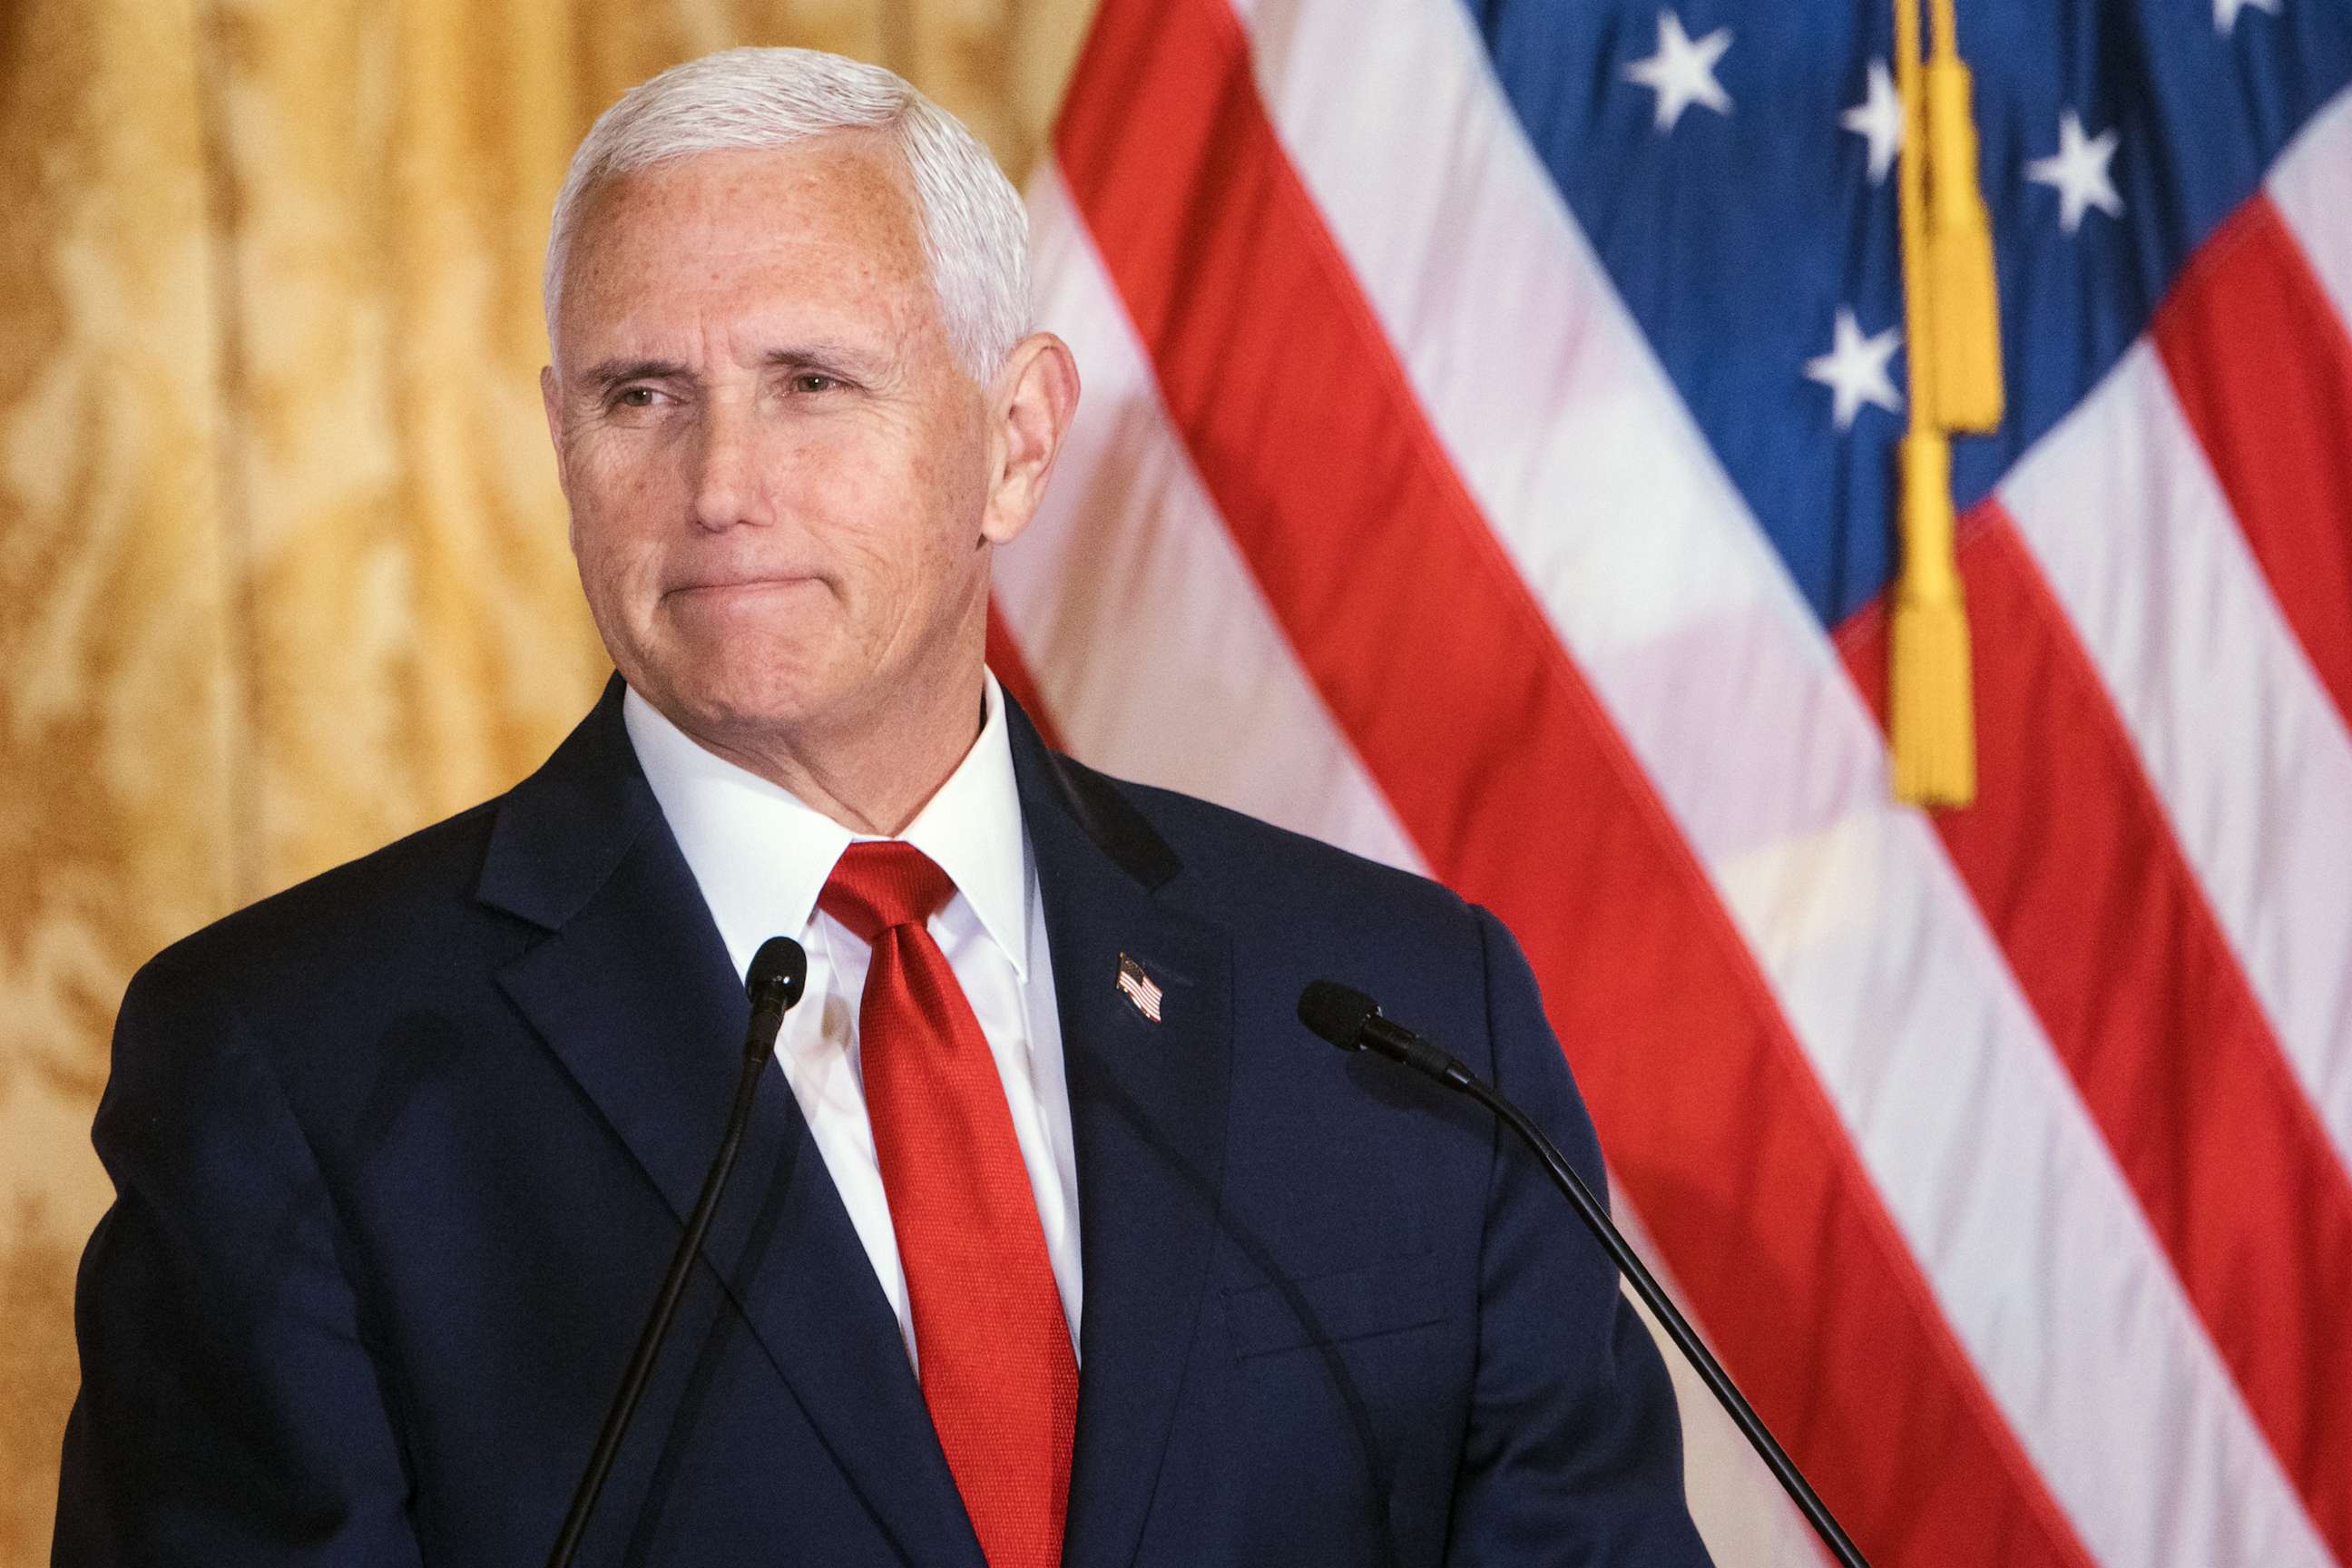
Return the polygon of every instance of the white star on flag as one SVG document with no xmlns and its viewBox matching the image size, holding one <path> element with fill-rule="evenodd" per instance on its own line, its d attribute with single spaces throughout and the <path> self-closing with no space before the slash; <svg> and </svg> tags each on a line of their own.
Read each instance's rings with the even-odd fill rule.
<svg viewBox="0 0 2352 1568">
<path fill-rule="evenodd" d="M 2085 137 L 2078 114 L 2070 109 L 2063 113 L 2060 128 L 2060 150 L 2056 154 L 2033 161 L 2027 168 L 2027 179 L 2056 188 L 2061 200 L 2061 228 L 2070 236 L 2077 232 L 2086 210 L 2095 206 L 2112 216 L 2121 216 L 2125 205 L 2112 181 L 2110 166 L 2118 144 L 2118 132 L 2111 127 L 2095 137 Z"/>
<path fill-rule="evenodd" d="M 2281 0 L 2212 0 L 2216 32 L 2224 35 L 2231 34 L 2241 13 L 2248 7 L 2274 15 L 2281 14 Z"/>
<path fill-rule="evenodd" d="M 1862 332 L 1850 308 L 1841 306 L 1834 321 L 1832 351 L 1806 362 L 1805 376 L 1832 388 L 1835 423 L 1841 432 L 1850 429 L 1863 405 L 1870 404 L 1896 414 L 1902 410 L 1902 399 L 1889 377 L 1889 362 L 1901 342 L 1901 330 L 1893 327 L 1866 338 Z"/>
<path fill-rule="evenodd" d="M 1694 42 L 1685 33 L 1676 13 L 1664 10 L 1658 14 L 1657 52 L 1623 67 L 1623 77 L 1655 92 L 1655 127 L 1662 132 L 1671 131 L 1687 108 L 1696 103 L 1727 116 L 1732 111 L 1732 100 L 1714 76 L 1715 66 L 1733 41 L 1729 28 L 1718 28 Z"/>
<path fill-rule="evenodd" d="M 1868 65 L 1865 101 L 1846 110 L 1840 119 L 1843 128 L 1865 138 L 1868 147 L 1868 177 L 1874 185 L 1883 182 L 1902 145 L 1904 115 L 1897 91 L 1886 62 L 1874 58 Z"/>
</svg>

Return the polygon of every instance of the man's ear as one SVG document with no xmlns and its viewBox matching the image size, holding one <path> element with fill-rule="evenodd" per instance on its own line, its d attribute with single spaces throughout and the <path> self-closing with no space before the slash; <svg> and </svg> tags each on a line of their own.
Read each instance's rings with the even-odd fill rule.
<svg viewBox="0 0 2352 1568">
<path fill-rule="evenodd" d="M 1081 390 L 1076 364 L 1068 346 L 1052 332 L 1030 334 L 1015 346 L 994 383 L 995 395 L 991 414 L 991 448 L 994 459 L 988 503 L 982 523 L 982 537 L 993 545 L 1008 543 L 1026 527 L 1041 502 L 1050 473 L 1074 416 Z"/>
<path fill-rule="evenodd" d="M 559 485 L 568 504 L 571 499 L 558 381 L 551 364 L 541 368 L 539 384 L 542 397 L 542 407 L 556 460 Z"/>
</svg>

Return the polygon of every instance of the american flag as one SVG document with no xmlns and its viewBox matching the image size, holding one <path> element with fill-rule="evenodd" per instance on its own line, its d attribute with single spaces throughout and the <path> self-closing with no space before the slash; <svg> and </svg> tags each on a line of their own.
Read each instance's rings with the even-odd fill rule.
<svg viewBox="0 0 2352 1568">
<path fill-rule="evenodd" d="M 999 562 L 997 662 L 1077 755 L 1109 771 L 1193 791 L 1444 881 L 1502 914 L 1526 945 L 1610 1156 L 1614 1194 L 1694 1317 L 1874 1562 L 1886 1564 L 2352 1565 L 2352 7 L 2343 0 L 1958 0 L 1998 256 L 2009 416 L 1997 434 L 1956 444 L 1954 479 L 1975 659 L 1979 799 L 1932 816 L 1892 801 L 1883 726 L 1894 449 L 1905 418 L 1891 5 L 1849 0 L 1106 0 L 1033 195 L 1040 320 L 1075 345 L 1086 398 L 1045 514 Z M 1726 1565 L 1811 1563 L 1816 1549 L 1701 1395 L 1685 1393 L 1694 1506 Z"/>
<path fill-rule="evenodd" d="M 1121 952 L 1116 983 L 1117 988 L 1127 996 L 1140 1015 L 1154 1024 L 1162 1021 L 1162 990 L 1134 960 Z"/>
</svg>

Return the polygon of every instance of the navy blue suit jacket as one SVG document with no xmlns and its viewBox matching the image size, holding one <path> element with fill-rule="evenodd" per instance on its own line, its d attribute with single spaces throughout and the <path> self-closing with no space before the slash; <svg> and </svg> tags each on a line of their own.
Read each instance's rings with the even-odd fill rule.
<svg viewBox="0 0 2352 1568">
<path fill-rule="evenodd" d="M 617 684 L 542 769 L 504 796 L 229 918 L 161 953 L 129 988 L 94 1137 L 119 1194 L 85 1255 L 77 1305 L 83 1384 L 67 1432 L 55 1558 L 61 1564 L 518 1564 L 543 1561 L 731 1102 L 747 1006 L 730 963 L 625 736 Z M 1518 1098 L 1601 1186 L 1595 1141 L 1515 944 L 1494 920 L 1436 887 L 1185 797 L 1110 782 L 1048 752 L 1016 713 L 1014 759 L 1052 944 L 1075 1137 L 1085 1293 L 1066 1563 L 1168 1568 L 1704 1563 L 1684 1500 L 1670 1386 L 1608 1263 L 1531 1163 L 1479 1111 L 1379 1060 L 1333 1052 L 1294 1020 L 1301 984 L 1325 974 L 1368 989 Z M 583 1563 L 982 1566 L 884 1297 L 782 1076 L 772 1068 L 725 1204 L 583 1549 Z M 1164 986 L 1163 1021 L 1150 1023 L 1113 985 L 1124 952 Z"/>
</svg>

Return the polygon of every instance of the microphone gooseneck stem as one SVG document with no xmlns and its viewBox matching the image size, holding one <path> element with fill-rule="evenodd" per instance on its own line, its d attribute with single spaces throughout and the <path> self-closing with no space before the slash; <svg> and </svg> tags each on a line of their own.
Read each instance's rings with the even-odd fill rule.
<svg viewBox="0 0 2352 1568">
<path fill-rule="evenodd" d="M 1523 1111 L 1480 1079 L 1466 1071 L 1433 1075 L 1488 1108 L 1535 1153 L 1621 1271 L 1747 1438 L 1843 1568 L 1868 1568 L 1866 1561 L 1732 1380 L 1627 1242 L 1561 1152 Z"/>
<path fill-rule="evenodd" d="M 798 998 L 798 983 L 793 983 L 789 999 L 771 993 L 755 1006 L 735 1100 L 719 1149 L 709 1170 L 650 1317 L 646 1323 L 550 1556 L 548 1568 L 569 1568 L 646 1385 L 717 1208 L 750 1119 L 761 1076 L 770 1058 L 784 1011 Z"/>
</svg>

